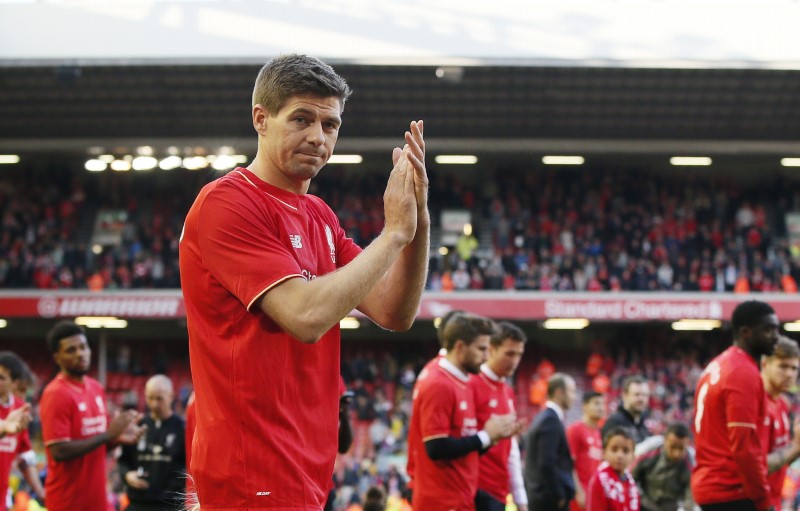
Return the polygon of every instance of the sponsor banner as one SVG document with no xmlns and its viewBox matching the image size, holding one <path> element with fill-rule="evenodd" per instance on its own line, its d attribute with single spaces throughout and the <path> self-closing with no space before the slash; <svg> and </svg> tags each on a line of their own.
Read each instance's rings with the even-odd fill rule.
<svg viewBox="0 0 800 511">
<path fill-rule="evenodd" d="M 7 292 L 0 296 L 0 317 L 26 317 L 57 318 L 87 316 L 104 316 L 124 318 L 161 319 L 186 317 L 183 298 L 180 292 L 173 292 L 153 294 L 129 293 L 85 293 L 53 294 L 45 293 L 35 296 L 29 294 L 15 297 Z"/>
<path fill-rule="evenodd" d="M 421 300 L 418 319 L 437 318 L 454 309 L 460 309 L 498 319 L 521 320 L 541 320 L 551 318 L 585 318 L 592 321 L 613 322 L 670 321 L 681 319 L 708 319 L 729 320 L 736 304 L 748 299 L 762 300 L 772 304 L 782 322 L 800 320 L 800 295 L 773 294 L 743 295 L 712 293 L 621 293 L 617 294 L 577 293 L 467 292 L 461 293 L 426 293 Z M 113 292 L 103 293 L 81 292 L 56 293 L 23 291 L 0 291 L 0 318 L 26 317 L 33 318 L 58 318 L 84 316 L 112 316 L 121 318 L 168 319 L 185 317 L 185 305 L 180 290 L 152 292 Z"/>
</svg>

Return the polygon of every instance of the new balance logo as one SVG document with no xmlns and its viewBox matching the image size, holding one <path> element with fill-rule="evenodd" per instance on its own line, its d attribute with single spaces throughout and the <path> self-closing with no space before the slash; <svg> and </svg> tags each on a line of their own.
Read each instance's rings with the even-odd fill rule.
<svg viewBox="0 0 800 511">
<path fill-rule="evenodd" d="M 290 240 L 293 248 L 298 249 L 303 248 L 301 236 L 299 235 L 289 235 Z"/>
<path fill-rule="evenodd" d="M 272 493 L 268 491 L 258 491 L 260 492 L 256 492 L 256 496 L 268 496 Z"/>
</svg>

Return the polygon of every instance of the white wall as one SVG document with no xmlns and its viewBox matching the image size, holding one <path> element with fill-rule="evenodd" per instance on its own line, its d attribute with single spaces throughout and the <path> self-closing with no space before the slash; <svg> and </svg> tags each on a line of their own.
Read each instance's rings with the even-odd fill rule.
<svg viewBox="0 0 800 511">
<path fill-rule="evenodd" d="M 245 0 L 241 1 L 109 0 L 0 0 L 0 65 L 11 65 L 70 61 L 87 64 L 121 60 L 136 63 L 155 60 L 182 62 L 262 62 L 275 54 L 292 52 L 309 53 L 331 61 L 399 63 L 491 63 L 520 64 L 748 67 L 800 69 L 800 48 L 796 34 L 800 13 L 800 0 L 725 1 L 699 0 L 525 0 Z"/>
</svg>

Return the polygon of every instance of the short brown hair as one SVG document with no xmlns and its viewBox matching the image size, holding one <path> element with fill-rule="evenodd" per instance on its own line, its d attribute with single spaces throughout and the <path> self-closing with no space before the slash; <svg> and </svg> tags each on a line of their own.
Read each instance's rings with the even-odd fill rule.
<svg viewBox="0 0 800 511">
<path fill-rule="evenodd" d="M 303 55 L 291 54 L 274 58 L 262 67 L 255 82 L 252 98 L 252 106 L 259 104 L 263 106 L 271 116 L 275 116 L 292 96 L 309 95 L 325 98 L 330 97 L 338 97 L 343 111 L 346 101 L 352 92 L 345 80 L 335 72 L 331 66 L 314 57 Z"/>
<path fill-rule="evenodd" d="M 527 337 L 523 330 L 518 326 L 507 321 L 503 321 L 496 324 L 498 328 L 496 334 L 491 337 L 491 344 L 496 347 L 501 346 L 505 340 L 510 339 L 517 342 L 527 343 Z"/>
<path fill-rule="evenodd" d="M 484 335 L 493 336 L 497 330 L 497 326 L 491 319 L 468 313 L 454 315 L 443 327 L 441 339 L 443 347 L 449 351 L 453 349 L 457 341 L 461 340 L 468 345 L 472 344 L 479 336 Z"/>
<path fill-rule="evenodd" d="M 794 358 L 800 358 L 800 349 L 794 340 L 784 336 L 780 336 L 774 348 L 773 353 L 769 356 L 784 360 Z"/>
</svg>

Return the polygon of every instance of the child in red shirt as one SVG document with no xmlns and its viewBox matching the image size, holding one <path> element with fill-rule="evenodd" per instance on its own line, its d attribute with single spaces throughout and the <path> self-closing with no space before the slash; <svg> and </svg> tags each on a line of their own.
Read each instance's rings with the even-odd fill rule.
<svg viewBox="0 0 800 511">
<path fill-rule="evenodd" d="M 639 497 L 637 487 L 628 468 L 633 461 L 635 444 L 633 434 L 628 428 L 620 427 L 615 427 L 610 429 L 603 440 L 603 454 L 604 460 L 598 467 L 588 486 L 587 493 L 587 511 L 639 511 Z"/>
</svg>

